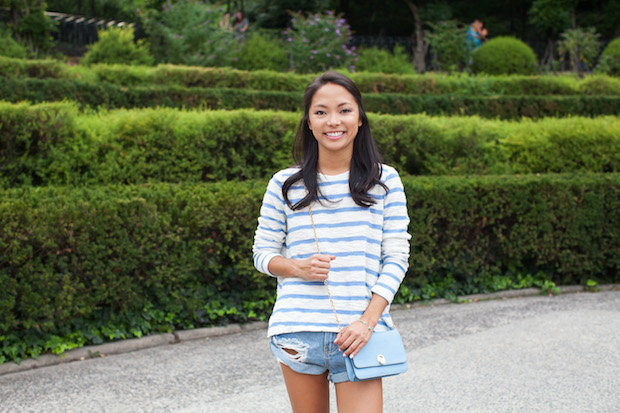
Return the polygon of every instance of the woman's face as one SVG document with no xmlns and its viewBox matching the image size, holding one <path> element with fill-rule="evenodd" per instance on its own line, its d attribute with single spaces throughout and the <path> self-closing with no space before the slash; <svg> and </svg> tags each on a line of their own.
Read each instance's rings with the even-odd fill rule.
<svg viewBox="0 0 620 413">
<path fill-rule="evenodd" d="M 315 93 L 311 101 L 308 117 L 308 125 L 318 143 L 319 151 L 319 158 L 324 153 L 352 156 L 354 140 L 362 123 L 360 117 L 359 108 L 352 94 L 343 87 L 332 83 L 328 83 L 320 87 Z"/>
</svg>

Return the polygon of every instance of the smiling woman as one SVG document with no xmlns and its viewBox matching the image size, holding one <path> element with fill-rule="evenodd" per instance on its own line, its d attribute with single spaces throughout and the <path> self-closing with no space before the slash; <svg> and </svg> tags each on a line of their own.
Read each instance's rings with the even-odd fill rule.
<svg viewBox="0 0 620 413">
<path fill-rule="evenodd" d="M 309 128 L 317 141 L 319 150 L 319 161 L 318 170 L 328 175 L 334 175 L 348 171 L 353 151 L 353 144 L 359 128 L 362 124 L 359 114 L 359 108 L 353 96 L 344 87 L 332 83 L 328 83 L 317 90 L 312 99 L 308 123 Z"/>
<path fill-rule="evenodd" d="M 368 342 L 375 331 L 386 331 L 394 328 L 388 309 L 408 267 L 409 247 L 408 218 L 403 186 L 397 171 L 381 162 L 357 86 L 344 75 L 328 72 L 314 80 L 308 87 L 304 96 L 304 115 L 300 122 L 293 152 L 298 165 L 276 173 L 269 183 L 260 212 L 253 250 L 255 266 L 259 271 L 278 278 L 277 298 L 269 323 L 272 352 L 280 363 L 294 412 L 329 412 L 329 380 L 335 384 L 339 412 L 382 412 L 382 379 L 350 382 L 343 357 L 353 358 Z"/>
</svg>

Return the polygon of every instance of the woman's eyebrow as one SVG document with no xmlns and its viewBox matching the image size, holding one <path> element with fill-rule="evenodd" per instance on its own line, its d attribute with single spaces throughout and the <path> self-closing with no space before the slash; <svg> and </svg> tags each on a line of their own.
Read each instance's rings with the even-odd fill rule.
<svg viewBox="0 0 620 413">
<path fill-rule="evenodd" d="M 352 103 L 351 103 L 347 101 L 341 103 L 337 106 L 340 107 L 346 105 L 352 105 Z M 315 104 L 313 107 L 327 108 L 327 106 L 323 104 Z"/>
</svg>

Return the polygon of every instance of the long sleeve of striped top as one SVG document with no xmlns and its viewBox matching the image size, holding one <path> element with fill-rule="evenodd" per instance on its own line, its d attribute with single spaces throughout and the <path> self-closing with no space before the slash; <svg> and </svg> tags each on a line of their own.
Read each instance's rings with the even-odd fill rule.
<svg viewBox="0 0 620 413">
<path fill-rule="evenodd" d="M 367 307 L 374 292 L 391 303 L 408 269 L 409 250 L 408 217 L 404 190 L 400 177 L 394 168 L 383 164 L 381 180 L 387 187 L 387 191 L 378 185 L 369 192 L 377 202 L 367 209 L 354 203 L 349 190 L 349 173 L 330 176 L 318 174 L 321 198 L 311 206 L 318 240 L 322 253 L 337 257 L 331 263 L 328 282 L 341 326 L 345 326 L 359 318 Z M 253 252 L 254 264 L 259 271 L 272 276 L 268 268 L 270 260 L 277 256 L 295 259 L 306 259 L 317 252 L 316 245 L 308 208 L 294 211 L 287 206 L 282 195 L 282 184 L 298 169 L 288 168 L 275 174 L 269 183 L 264 197 L 254 241 Z M 269 324 L 268 336 L 299 331 L 315 331 L 338 332 L 338 327 L 324 282 L 310 281 L 299 278 L 277 277 L 277 297 Z M 298 182 L 289 190 L 289 199 L 293 205 L 305 196 L 305 189 L 302 182 Z M 374 330 L 381 331 L 393 327 L 388 305 Z"/>
</svg>

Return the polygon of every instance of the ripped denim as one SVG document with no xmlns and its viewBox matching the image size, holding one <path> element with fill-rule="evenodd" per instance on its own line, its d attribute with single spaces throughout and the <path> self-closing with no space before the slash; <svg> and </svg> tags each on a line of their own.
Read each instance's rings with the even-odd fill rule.
<svg viewBox="0 0 620 413">
<path fill-rule="evenodd" d="M 328 372 L 328 378 L 331 382 L 336 383 L 348 381 L 348 378 L 344 361 L 343 352 L 339 350 L 338 346 L 333 343 L 337 335 L 336 333 L 313 332 L 299 332 L 278 335 L 271 337 L 271 342 L 270 346 L 273 353 L 279 362 L 289 367 L 296 372 L 305 374 L 318 375 Z"/>
</svg>

